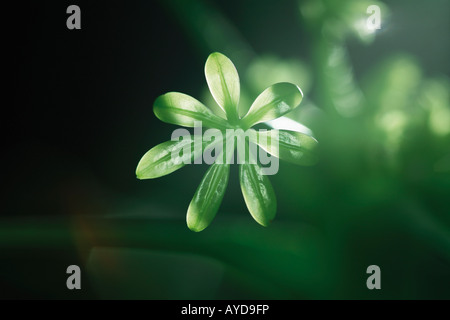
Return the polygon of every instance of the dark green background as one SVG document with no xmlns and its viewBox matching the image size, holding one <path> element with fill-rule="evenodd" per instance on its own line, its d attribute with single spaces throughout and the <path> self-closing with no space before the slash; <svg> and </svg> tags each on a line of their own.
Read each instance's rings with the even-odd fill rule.
<svg viewBox="0 0 450 320">
<path fill-rule="evenodd" d="M 8 25 L 5 49 L 11 56 L 3 62 L 12 70 L 1 123 L 3 145 L 0 232 L 0 298 L 65 299 L 93 298 L 214 299 L 450 299 L 450 184 L 449 75 L 449 1 L 386 1 L 382 11 L 382 29 L 371 43 L 354 36 L 346 9 L 357 1 L 322 1 L 323 13 L 315 17 L 300 13 L 307 1 L 76 1 L 33 1 L 7 6 L 4 15 Z M 280 81 L 295 81 L 304 90 L 305 99 L 291 117 L 312 129 L 320 144 L 320 160 L 315 167 L 298 167 L 281 161 L 278 175 L 270 177 L 278 199 L 277 217 L 267 229 L 253 221 L 241 196 L 236 166 L 232 168 L 228 188 L 217 217 L 203 233 L 190 232 L 185 223 L 186 209 L 207 166 L 189 166 L 160 179 L 140 181 L 135 178 L 135 168 L 141 156 L 150 148 L 168 139 L 175 127 L 158 121 L 151 109 L 157 95 L 177 90 L 209 103 L 203 69 L 208 54 L 220 50 L 235 62 L 241 77 L 243 107 L 268 85 Z M 71 291 L 66 288 L 66 268 L 75 263 L 82 269 L 82 290 Z M 72 3 L 81 6 L 82 30 L 66 29 L 66 7 Z M 362 97 L 357 115 L 343 115 L 335 106 L 356 93 Z M 381 290 L 366 289 L 366 268 L 373 263 L 381 268 Z M 324 30 L 331 27 L 338 35 L 327 34 Z M 328 64 L 334 52 L 336 64 Z"/>
</svg>

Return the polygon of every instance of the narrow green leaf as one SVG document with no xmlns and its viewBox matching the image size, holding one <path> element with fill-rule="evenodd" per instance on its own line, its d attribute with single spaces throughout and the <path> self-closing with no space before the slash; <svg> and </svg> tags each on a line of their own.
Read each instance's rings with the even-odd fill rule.
<svg viewBox="0 0 450 320">
<path fill-rule="evenodd" d="M 203 141 L 201 136 L 183 136 L 183 138 L 178 141 L 170 141 L 164 142 L 154 147 L 144 154 L 144 155 L 139 162 L 136 171 L 136 175 L 138 179 L 152 179 L 167 175 L 179 169 L 188 163 L 192 163 L 193 160 L 201 155 L 204 150 L 208 148 L 212 148 L 217 144 L 223 143 L 223 140 Z M 194 147 L 196 142 L 200 147 Z"/>
<path fill-rule="evenodd" d="M 300 103 L 303 95 L 299 87 L 290 83 L 277 83 L 263 91 L 256 99 L 243 119 L 244 125 L 248 128 L 258 123 L 278 118 L 291 111 L 297 107 Z"/>
<path fill-rule="evenodd" d="M 190 138 L 185 140 L 177 141 L 166 141 L 154 147 L 144 154 L 144 155 L 139 162 L 136 171 L 136 175 L 138 179 L 150 179 L 160 177 L 172 173 L 185 165 L 187 159 L 192 159 L 192 147 L 194 140 Z M 188 151 L 188 154 L 185 154 L 181 151 Z"/>
<path fill-rule="evenodd" d="M 210 91 L 218 105 L 225 111 L 228 119 L 232 122 L 238 120 L 238 106 L 240 94 L 240 84 L 238 72 L 231 60 L 221 53 L 216 52 L 209 55 L 205 65 L 205 75 Z"/>
<path fill-rule="evenodd" d="M 261 174 L 261 168 L 256 164 L 241 164 L 239 175 L 241 189 L 248 209 L 254 219 L 260 224 L 267 227 L 269 224 L 275 217 L 277 204 L 275 194 L 271 184 L 267 176 Z"/>
<path fill-rule="evenodd" d="M 193 231 L 198 232 L 203 230 L 211 223 L 217 212 L 221 203 L 228 183 L 229 173 L 229 164 L 222 164 L 214 163 L 207 171 L 195 193 L 195 194 L 189 206 L 187 214 L 187 226 Z"/>
<path fill-rule="evenodd" d="M 156 116 L 162 121 L 167 123 L 189 127 L 195 127 L 195 121 L 201 121 L 203 127 L 223 129 L 228 127 L 227 121 L 217 116 L 209 109 L 196 99 L 186 94 L 175 92 L 170 92 L 158 97 L 154 102 L 153 109 Z"/>
<path fill-rule="evenodd" d="M 284 130 L 278 130 L 272 129 L 274 130 L 261 131 L 263 130 L 258 131 L 252 130 L 256 133 L 251 135 L 252 141 L 257 144 L 268 153 L 281 159 L 295 164 L 308 166 L 317 163 L 317 156 L 316 149 L 318 145 L 317 140 L 310 136 L 300 132 Z"/>
</svg>

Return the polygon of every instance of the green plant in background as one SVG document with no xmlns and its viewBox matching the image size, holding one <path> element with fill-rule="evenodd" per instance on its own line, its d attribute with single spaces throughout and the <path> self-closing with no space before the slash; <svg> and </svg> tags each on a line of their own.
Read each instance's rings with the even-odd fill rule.
<svg viewBox="0 0 450 320">
<path fill-rule="evenodd" d="M 155 33 L 147 19 L 124 24 L 124 35 L 130 42 L 116 41 L 122 50 L 114 50 L 112 58 L 140 59 L 135 66 L 142 71 L 123 83 L 123 73 L 117 73 L 117 83 L 130 86 L 120 96 L 134 112 L 120 113 L 129 130 L 105 132 L 112 136 L 98 156 L 111 177 L 91 176 L 94 171 L 75 161 L 69 177 L 65 176 L 65 157 L 30 172 L 34 181 L 39 181 L 48 166 L 52 169 L 44 180 L 51 181 L 57 174 L 65 179 L 77 175 L 62 185 L 61 212 L 70 212 L 70 223 L 64 216 L 47 217 L 47 210 L 55 205 L 55 198 L 26 184 L 9 200 L 19 214 L 34 193 L 40 201 L 51 200 L 51 207 L 36 208 L 41 216 L 32 220 L 21 214 L 13 219 L 7 216 L 0 222 L 0 242 L 5 263 L 0 263 L 0 272 L 8 276 L 0 294 L 8 297 L 21 294 L 35 298 L 74 298 L 74 293 L 62 286 L 60 277 L 34 277 L 27 266 L 34 265 L 38 274 L 60 274 L 62 265 L 80 260 L 90 283 L 75 296 L 82 298 L 128 299 L 449 299 L 450 261 L 450 84 L 447 65 L 448 37 L 441 26 L 446 24 L 449 2 L 439 1 L 430 6 L 418 0 L 391 1 L 391 9 L 377 0 L 294 0 L 278 5 L 271 1 L 232 1 L 225 6 L 217 1 L 160 0 L 172 18 Z M 230 189 L 221 211 L 224 219 L 207 232 L 190 233 L 181 219 L 172 219 L 174 212 L 183 210 L 174 196 L 195 174 L 200 183 L 201 178 L 196 167 L 175 173 L 175 185 L 155 181 L 145 187 L 129 174 L 146 142 L 140 130 L 133 130 L 136 120 L 125 116 L 136 115 L 148 97 L 136 96 L 142 86 L 151 87 L 144 64 L 152 66 L 163 61 L 142 53 L 155 51 L 157 57 L 174 47 L 154 45 L 164 39 L 178 40 L 171 25 L 187 34 L 186 53 L 177 56 L 186 63 L 201 61 L 211 52 L 220 51 L 230 57 L 239 71 L 239 122 L 259 93 L 273 83 L 288 82 L 300 86 L 304 95 L 300 107 L 273 121 L 292 120 L 309 128 L 320 142 L 320 160 L 313 168 L 284 164 L 270 181 L 277 192 L 279 218 L 268 228 L 262 228 L 245 214 L 240 215 L 235 208 L 242 205 L 242 196 Z M 187 73 L 177 76 L 178 68 L 169 68 L 164 78 L 179 77 L 178 87 L 187 82 L 200 93 L 207 92 L 200 100 L 211 109 L 213 126 L 236 127 L 214 100 L 201 77 L 194 79 Z M 381 8 L 382 30 L 369 32 L 365 26 L 368 5 L 377 5 Z M 367 267 L 373 263 L 381 267 L 382 290 L 370 290 L 366 287 Z M 148 179 L 171 173 L 184 165 L 172 163 L 167 158 L 156 168 L 148 167 Z M 153 155 L 164 158 L 168 149 L 179 150 L 178 141 L 168 141 L 152 149 Z M 122 99 L 107 107 L 123 108 Z M 155 141 L 165 139 L 152 129 Z M 102 185 L 111 179 L 121 185 Z M 116 67 L 132 68 L 128 61 Z M 23 148 L 31 156 L 37 149 Z M 136 10 L 145 11 L 138 4 L 132 4 Z M 187 121 L 186 113 L 176 121 Z M 231 169 L 213 165 L 218 171 Z"/>
<path fill-rule="evenodd" d="M 272 85 L 262 92 L 253 103 L 246 115 L 240 118 L 238 108 L 240 93 L 240 83 L 238 73 L 232 62 L 224 55 L 216 52 L 209 56 L 205 65 L 205 75 L 211 93 L 217 103 L 225 113 L 226 119 L 214 113 L 199 101 L 187 95 L 176 92 L 170 92 L 157 98 L 153 109 L 156 116 L 163 122 L 188 127 L 195 127 L 199 122 L 203 126 L 220 130 L 227 137 L 226 129 L 233 129 L 240 133 L 236 138 L 245 142 L 245 133 L 250 141 L 274 156 L 292 163 L 302 165 L 312 165 L 317 160 L 314 151 L 318 142 L 312 137 L 303 133 L 285 130 L 258 131 L 251 128 L 257 124 L 278 118 L 297 108 L 303 97 L 301 90 L 294 84 L 285 82 Z M 194 231 L 201 231 L 209 225 L 217 213 L 228 183 L 230 161 L 225 160 L 222 164 L 216 161 L 207 171 L 196 191 L 187 211 L 187 226 Z M 167 175 L 184 166 L 187 158 L 191 160 L 201 155 L 193 146 L 202 138 L 194 135 L 194 138 L 183 139 L 179 141 L 168 141 L 155 146 L 142 157 L 136 169 L 136 174 L 138 179 L 150 179 Z M 276 214 L 276 198 L 271 183 L 258 164 L 245 161 L 240 165 L 239 176 L 242 193 L 248 209 L 254 219 L 263 226 L 267 226 Z M 225 143 L 225 139 L 211 142 L 201 141 L 202 152 L 219 143 Z M 233 150 L 237 145 L 233 144 Z"/>
</svg>

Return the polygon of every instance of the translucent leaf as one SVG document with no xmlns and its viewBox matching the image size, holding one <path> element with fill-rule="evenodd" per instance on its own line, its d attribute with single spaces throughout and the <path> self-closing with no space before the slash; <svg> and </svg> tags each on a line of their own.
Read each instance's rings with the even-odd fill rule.
<svg viewBox="0 0 450 320">
<path fill-rule="evenodd" d="M 229 164 L 223 164 L 215 163 L 209 168 L 196 191 L 194 196 L 189 206 L 187 214 L 187 225 L 192 231 L 199 232 L 206 228 L 213 220 L 220 206 L 228 183 L 229 173 Z"/>
<path fill-rule="evenodd" d="M 253 218 L 260 224 L 267 227 L 274 218 L 276 213 L 276 198 L 271 183 L 266 175 L 262 175 L 260 167 L 256 164 L 247 164 L 240 164 L 240 170 L 239 175 L 241 188 L 246 205 Z"/>
<path fill-rule="evenodd" d="M 317 161 L 316 148 L 318 144 L 317 140 L 310 136 L 303 133 L 293 131 L 281 130 L 272 130 L 264 131 L 260 130 L 251 135 L 253 142 L 258 144 L 263 149 L 272 155 L 289 162 L 300 165 L 314 165 Z"/>
<path fill-rule="evenodd" d="M 244 125 L 248 128 L 258 123 L 278 118 L 291 111 L 299 105 L 302 99 L 302 92 L 296 85 L 289 83 L 277 83 L 266 89 L 257 97 L 247 114 L 243 119 Z"/>
<path fill-rule="evenodd" d="M 170 141 L 164 142 L 154 147 L 144 154 L 144 155 L 139 162 L 136 171 L 136 175 L 138 179 L 150 179 L 160 177 L 171 173 L 186 165 L 183 160 L 187 157 L 191 158 L 191 153 L 186 155 L 185 154 L 181 154 L 182 150 L 187 150 L 191 151 L 191 147 L 195 140 L 189 139 L 190 140 L 174 141 Z M 180 156 L 172 157 L 176 154 Z"/>
<path fill-rule="evenodd" d="M 202 142 L 201 137 L 194 136 L 194 138 L 190 136 L 185 136 L 179 141 L 170 141 L 164 142 L 154 147 L 144 154 L 144 155 L 139 162 L 136 171 L 136 175 L 138 179 L 152 179 L 167 175 L 179 169 L 201 155 L 204 150 L 208 148 L 212 148 L 217 144 L 223 143 L 223 140 L 217 140 Z M 194 148 L 195 142 L 201 147 Z"/>
<path fill-rule="evenodd" d="M 231 60 L 221 53 L 215 52 L 210 55 L 207 60 L 205 66 L 205 75 L 210 91 L 218 105 L 224 110 L 229 120 L 233 122 L 238 119 L 238 106 L 240 94 L 240 85 L 238 72 Z"/>
<path fill-rule="evenodd" d="M 190 96 L 182 93 L 174 92 L 170 92 L 160 96 L 155 100 L 153 108 L 155 115 L 162 121 L 167 123 L 189 127 L 194 127 L 196 121 L 200 121 L 203 127 L 217 128 L 222 129 L 228 127 L 228 125 L 226 121 L 212 113 L 212 111 L 202 104 L 202 103 Z"/>
</svg>

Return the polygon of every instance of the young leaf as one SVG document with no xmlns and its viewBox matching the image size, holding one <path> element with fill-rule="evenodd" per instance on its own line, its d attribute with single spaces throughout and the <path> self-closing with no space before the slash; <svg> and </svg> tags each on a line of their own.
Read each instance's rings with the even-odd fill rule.
<svg viewBox="0 0 450 320">
<path fill-rule="evenodd" d="M 267 152 L 281 159 L 295 164 L 308 166 L 316 163 L 317 159 L 317 155 L 315 150 L 318 145 L 317 140 L 310 136 L 300 132 L 284 130 L 274 130 L 262 131 L 258 131 L 252 130 L 253 134 L 251 136 L 252 142 L 256 143 Z M 256 136 L 258 140 L 254 140 Z"/>
<path fill-rule="evenodd" d="M 152 179 L 167 175 L 179 169 L 196 158 L 200 156 L 205 149 L 215 147 L 215 145 L 223 143 L 223 140 L 204 141 L 203 142 L 199 136 L 185 136 L 180 141 L 170 141 L 164 142 L 154 147 L 144 154 L 144 155 L 139 162 L 136 171 L 136 175 L 138 179 Z M 196 138 L 202 149 L 197 150 L 194 146 Z"/>
<path fill-rule="evenodd" d="M 156 116 L 162 121 L 172 124 L 188 127 L 195 127 L 195 121 L 202 121 L 202 126 L 206 127 L 222 129 L 229 127 L 226 121 L 212 113 L 213 112 L 200 102 L 194 98 L 188 95 L 176 92 L 170 92 L 158 97 L 154 102 L 153 109 Z"/>
<path fill-rule="evenodd" d="M 240 94 L 240 85 L 238 72 L 231 60 L 221 53 L 215 52 L 210 55 L 207 60 L 205 66 L 205 75 L 211 93 L 217 103 L 226 113 L 228 120 L 235 122 L 238 118 L 238 108 L 237 110 Z"/>
<path fill-rule="evenodd" d="M 240 164 L 239 174 L 241 189 L 248 209 L 254 219 L 260 224 L 264 226 L 268 226 L 275 216 L 277 207 L 275 194 L 271 184 L 267 176 L 266 175 L 262 175 L 260 167 L 256 164 L 250 164 Z"/>
<path fill-rule="evenodd" d="M 277 83 L 263 91 L 256 99 L 243 119 L 242 118 L 244 125 L 248 128 L 258 123 L 278 118 L 291 111 L 299 105 L 302 99 L 302 92 L 296 85 L 289 83 Z"/>
<path fill-rule="evenodd" d="M 223 164 L 215 163 L 209 168 L 197 189 L 188 209 L 187 216 L 187 226 L 193 231 L 198 232 L 203 230 L 211 223 L 217 212 L 221 203 L 228 183 L 229 171 L 229 164 Z"/>
<path fill-rule="evenodd" d="M 150 179 L 160 177 L 172 173 L 185 165 L 186 159 L 191 159 L 192 155 L 191 151 L 191 147 L 194 142 L 194 140 L 190 138 L 189 139 L 178 141 L 166 141 L 154 147 L 144 154 L 144 155 L 139 162 L 136 171 L 136 175 L 138 179 Z M 180 156 L 182 150 L 188 150 L 189 154 L 183 154 Z"/>
</svg>

